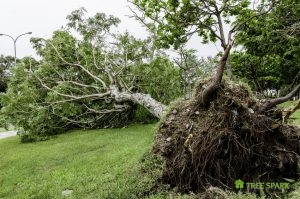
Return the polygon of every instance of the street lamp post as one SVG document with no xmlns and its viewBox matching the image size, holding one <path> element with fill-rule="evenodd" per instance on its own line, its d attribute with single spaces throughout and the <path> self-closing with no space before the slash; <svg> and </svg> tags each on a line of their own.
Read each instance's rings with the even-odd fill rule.
<svg viewBox="0 0 300 199">
<path fill-rule="evenodd" d="M 14 63 L 16 67 L 17 54 L 16 53 L 16 43 L 18 39 L 19 38 L 24 35 L 28 34 L 32 34 L 32 32 L 26 32 L 28 33 L 24 33 L 20 35 L 19 35 L 15 38 L 12 37 L 12 36 L 5 34 L 0 33 L 0 36 L 5 36 L 9 37 L 13 40 L 14 44 Z"/>
</svg>

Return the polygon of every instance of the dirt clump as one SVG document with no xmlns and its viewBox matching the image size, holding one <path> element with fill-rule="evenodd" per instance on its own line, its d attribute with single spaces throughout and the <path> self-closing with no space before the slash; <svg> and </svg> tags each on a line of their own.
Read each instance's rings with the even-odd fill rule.
<svg viewBox="0 0 300 199">
<path fill-rule="evenodd" d="M 286 179 L 299 180 L 299 175 L 300 131 L 297 127 L 285 125 L 266 114 L 258 114 L 255 112 L 258 102 L 246 86 L 224 80 L 211 99 L 209 107 L 205 108 L 199 106 L 199 96 L 205 85 L 205 82 L 198 84 L 193 98 L 187 101 L 181 101 L 174 105 L 161 123 L 156 136 L 152 152 L 162 156 L 165 162 L 162 179 L 164 183 L 167 183 L 181 192 L 200 192 L 211 186 L 223 188 L 231 190 L 236 190 L 234 182 L 239 179 L 245 182 L 277 182 Z"/>
</svg>

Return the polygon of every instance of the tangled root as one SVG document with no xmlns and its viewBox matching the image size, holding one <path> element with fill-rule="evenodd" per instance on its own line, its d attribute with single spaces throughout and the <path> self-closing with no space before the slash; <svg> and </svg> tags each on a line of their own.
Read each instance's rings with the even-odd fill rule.
<svg viewBox="0 0 300 199">
<path fill-rule="evenodd" d="M 244 86 L 230 82 L 223 81 L 216 93 L 213 96 L 209 107 L 205 108 L 199 107 L 198 101 L 201 96 L 201 87 L 206 84 L 199 84 L 195 94 L 191 100 L 178 102 L 169 112 L 164 120 L 160 125 L 153 148 L 153 152 L 162 156 L 165 161 L 165 166 L 162 177 L 163 181 L 182 192 L 200 192 L 211 186 L 234 190 L 234 183 L 238 178 L 246 182 L 266 182 L 282 180 L 282 178 L 297 179 L 300 177 L 298 171 L 300 148 L 300 132 L 299 128 L 282 124 L 271 117 L 264 114 L 259 114 L 255 113 L 256 100 L 251 94 L 249 90 Z"/>
</svg>

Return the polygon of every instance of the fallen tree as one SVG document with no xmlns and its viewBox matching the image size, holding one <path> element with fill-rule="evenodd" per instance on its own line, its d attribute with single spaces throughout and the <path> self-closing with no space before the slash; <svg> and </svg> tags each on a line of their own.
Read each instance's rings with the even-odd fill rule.
<svg viewBox="0 0 300 199">
<path fill-rule="evenodd" d="M 61 115 L 53 109 L 53 105 L 70 102 L 71 103 L 79 102 L 85 110 L 83 114 L 93 113 L 101 117 L 105 115 L 129 113 L 134 105 L 139 105 L 145 108 L 155 117 L 160 118 L 165 114 L 166 109 L 166 105 L 151 96 L 136 89 L 136 76 L 132 75 L 130 66 L 137 60 L 141 60 L 144 52 L 140 52 L 139 48 L 147 43 L 142 43 L 138 41 L 131 46 L 127 44 L 128 38 L 121 39 L 111 33 L 110 28 L 118 23 L 118 19 L 111 16 L 107 17 L 98 13 L 95 17 L 82 20 L 84 17 L 84 8 L 73 12 L 68 18 L 70 21 L 69 28 L 75 30 L 85 39 L 79 44 L 70 36 L 66 33 L 61 32 L 57 32 L 56 39 L 51 40 L 39 39 L 32 39 L 38 53 L 45 57 L 44 66 L 40 68 L 29 65 L 28 69 L 30 73 L 40 84 L 46 90 L 55 95 L 52 100 L 44 102 L 51 108 L 53 113 L 68 120 L 68 116 Z M 218 32 L 213 30 L 207 25 L 205 20 L 199 22 L 203 29 L 208 29 L 215 38 L 219 39 L 224 50 L 223 54 L 220 59 L 216 73 L 200 90 L 197 95 L 199 99 L 198 106 L 203 107 L 209 107 L 213 95 L 218 90 L 223 78 L 225 69 L 231 49 L 234 43 L 232 36 L 239 28 L 249 20 L 260 16 L 269 12 L 273 7 L 273 3 L 269 5 L 268 9 L 251 16 L 247 21 L 243 21 L 234 25 L 228 33 L 228 37 L 226 40 L 223 25 L 222 12 L 227 12 L 225 7 L 222 9 L 210 2 L 211 5 L 204 5 L 205 12 L 201 14 L 207 15 L 208 10 L 207 6 L 212 6 L 211 16 L 215 16 L 216 22 L 212 25 L 217 27 Z M 259 105 L 254 109 L 258 113 L 263 112 L 272 107 L 289 99 L 299 89 L 299 85 L 286 97 L 267 102 L 263 105 Z M 76 49 L 80 52 L 71 53 L 78 44 L 85 48 L 93 49 L 86 54 L 80 53 L 83 49 Z M 69 123 L 74 125 L 80 125 L 80 121 L 69 118 Z M 41 77 L 50 71 L 55 74 L 53 79 L 50 74 L 47 78 Z M 88 100 L 104 102 L 97 107 Z M 150 52 L 152 60 L 154 57 L 155 52 Z M 50 62 L 48 57 L 57 59 Z M 155 47 L 151 46 L 151 50 L 155 51 Z M 70 75 L 66 74 L 67 70 L 70 70 Z M 224 4 L 230 8 L 233 5 Z M 61 43 L 63 39 L 69 42 Z M 85 124 L 91 121 L 84 121 Z M 105 104 L 110 104 L 106 108 Z M 76 75 L 78 72 L 81 76 Z"/>
<path fill-rule="evenodd" d="M 168 103 L 182 95 L 180 76 L 180 71 L 165 54 L 153 47 L 148 38 L 144 40 L 134 38 L 129 33 L 115 34 L 109 29 L 118 23 L 118 19 L 98 12 L 94 17 L 86 18 L 84 9 L 80 9 L 73 12 L 68 16 L 70 23 L 66 28 L 54 32 L 51 38 L 47 39 L 39 38 L 32 38 L 31 42 L 42 60 L 36 61 L 31 58 L 25 58 L 14 68 L 8 91 L 2 94 L 1 99 L 3 106 L 0 113 L 3 123 L 12 123 L 18 129 L 23 141 L 46 139 L 50 136 L 76 128 L 104 128 L 123 127 L 135 122 L 148 122 L 157 121 L 165 111 Z M 73 35 L 73 31 L 81 36 L 79 40 Z M 166 91 L 166 87 L 171 88 Z"/>
<path fill-rule="evenodd" d="M 65 44 L 58 39 L 55 43 L 40 38 L 35 43 L 43 55 L 57 58 L 51 64 L 47 64 L 47 59 L 40 65 L 28 67 L 29 75 L 44 88 L 39 91 L 44 93 L 50 100 L 45 102 L 36 101 L 33 105 L 45 104 L 51 108 L 46 109 L 46 114 L 56 115 L 63 118 L 72 124 L 80 122 L 58 114 L 61 109 L 56 109 L 55 104 L 78 102 L 85 111 L 92 112 L 101 117 L 113 113 L 128 113 L 134 104 L 138 104 L 146 108 L 155 116 L 159 118 L 166 114 L 166 118 L 162 121 L 156 137 L 153 152 L 159 154 L 164 157 L 166 166 L 163 172 L 163 181 L 184 192 L 191 191 L 200 191 L 211 185 L 230 188 L 235 180 L 239 178 L 245 181 L 276 180 L 281 177 L 294 179 L 298 178 L 297 170 L 299 159 L 299 128 L 287 126 L 278 121 L 273 119 L 271 108 L 291 98 L 293 93 L 299 90 L 299 85 L 292 92 L 285 97 L 261 104 L 254 99 L 249 91 L 245 87 L 223 80 L 226 64 L 233 44 L 232 35 L 238 28 L 249 20 L 269 12 L 273 8 L 273 3 L 267 9 L 252 15 L 248 20 L 234 25 L 228 34 L 228 40 L 225 39 L 221 16 L 225 8 L 220 7 L 215 1 L 199 1 L 203 8 L 201 15 L 209 13 L 208 22 L 213 15 L 217 22 L 212 24 L 219 30 L 219 34 L 206 24 L 207 21 L 200 21 L 198 25 L 202 28 L 206 28 L 214 37 L 219 39 L 224 50 L 216 72 L 211 79 L 197 85 L 194 97 L 189 101 L 178 102 L 167 114 L 165 105 L 147 94 L 136 91 L 133 84 L 127 85 L 133 81 L 124 80 L 121 75 L 124 71 L 129 70 L 130 52 L 125 47 L 123 53 L 114 48 L 115 42 L 107 42 L 103 40 L 103 26 L 98 30 L 94 20 L 88 21 L 89 31 L 80 29 L 86 25 L 81 20 L 77 21 L 79 13 L 73 13 L 74 20 L 72 26 L 83 32 L 89 42 L 82 43 L 82 47 L 93 48 L 92 53 L 82 54 L 72 51 L 77 44 L 74 39 L 64 32 L 59 34 L 67 38 Z M 233 7 L 226 0 L 223 6 Z M 94 106 L 98 100 L 102 102 L 95 109 Z M 97 41 L 88 38 L 92 35 L 100 37 L 95 37 Z M 47 66 L 51 71 L 44 70 Z M 185 19 L 181 14 L 179 19 Z M 110 17 L 109 21 L 116 21 Z M 103 20 L 105 26 L 107 21 Z M 98 47 L 102 51 L 97 51 Z M 45 45 L 48 49 L 44 50 Z M 105 32 L 109 31 L 104 28 Z"/>
<path fill-rule="evenodd" d="M 90 82 L 79 81 L 71 80 L 61 77 L 54 87 L 47 85 L 54 82 L 46 81 L 39 77 L 38 72 L 36 74 L 31 67 L 29 69 L 34 76 L 46 90 L 53 92 L 64 100 L 50 102 L 56 104 L 58 103 L 78 101 L 91 98 L 95 100 L 100 100 L 109 102 L 113 101 L 113 105 L 110 109 L 100 110 L 96 110 L 89 106 L 85 102 L 84 106 L 90 111 L 101 114 L 105 114 L 115 112 L 125 112 L 129 110 L 133 104 L 137 104 L 147 109 L 154 117 L 161 118 L 166 112 L 166 106 L 149 95 L 150 94 L 141 93 L 134 91 L 136 85 L 130 81 L 128 86 L 128 80 L 124 80 L 122 76 L 124 71 L 129 70 L 130 60 L 134 59 L 130 57 L 134 49 L 129 50 L 122 46 L 123 52 L 120 53 L 116 46 L 119 47 L 118 41 L 106 42 L 107 38 L 106 35 L 111 35 L 110 30 L 110 26 L 118 23 L 117 19 L 112 17 L 100 16 L 103 20 L 104 25 L 100 26 L 96 20 L 98 16 L 90 18 L 85 21 L 77 19 L 83 17 L 83 10 L 77 10 L 67 17 L 70 21 L 69 26 L 77 31 L 89 40 L 92 49 L 92 54 L 90 58 L 93 60 L 92 65 L 84 65 L 79 60 L 75 63 L 66 59 L 62 49 L 58 47 L 56 43 L 42 39 L 37 39 L 33 42 L 42 53 L 40 46 L 49 46 L 53 51 L 51 55 L 57 57 L 60 64 L 70 67 L 76 68 L 84 74 Z M 219 62 L 217 70 L 214 76 L 201 87 L 198 87 L 197 98 L 197 106 L 202 107 L 209 107 L 213 96 L 220 87 L 231 50 L 234 43 L 232 37 L 239 28 L 253 19 L 270 12 L 276 3 L 275 1 L 265 5 L 265 9 L 260 9 L 251 14 L 250 18 L 235 24 L 228 32 L 226 40 L 223 24 L 222 14 L 229 11 L 225 9 L 231 9 L 232 5 L 225 3 L 222 9 L 214 1 L 203 5 L 203 13 L 199 13 L 204 16 L 210 13 L 210 17 L 214 16 L 216 20 L 212 25 L 218 31 L 215 31 L 207 25 L 205 20 L 197 22 L 204 30 L 207 29 L 213 37 L 219 39 L 224 50 Z M 293 91 L 284 97 L 267 101 L 262 104 L 257 103 L 253 110 L 258 114 L 264 113 L 275 106 L 288 100 L 300 89 L 300 84 Z M 61 92 L 56 87 L 62 85 L 66 86 L 71 92 Z M 78 92 L 76 93 L 71 91 L 74 86 L 80 89 L 90 88 L 94 91 L 88 90 L 82 90 L 82 93 Z M 236 4 L 242 8 L 245 9 L 245 5 Z M 138 17 L 141 22 L 146 18 Z M 116 39 L 115 35 L 109 39 Z M 101 52 L 97 52 L 97 48 L 101 49 Z M 101 71 L 101 76 L 96 74 Z M 135 1 L 135 4 L 142 10 Z M 124 54 L 121 58 L 120 54 Z M 102 57 L 99 61 L 98 57 Z M 100 27 L 94 28 L 98 25 Z"/>
</svg>

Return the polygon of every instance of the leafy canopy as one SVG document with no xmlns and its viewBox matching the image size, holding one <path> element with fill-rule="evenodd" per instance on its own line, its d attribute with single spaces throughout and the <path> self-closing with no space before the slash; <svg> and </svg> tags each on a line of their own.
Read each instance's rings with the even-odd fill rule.
<svg viewBox="0 0 300 199">
<path fill-rule="evenodd" d="M 238 30 L 240 23 L 234 20 L 240 16 L 255 17 L 257 12 L 250 7 L 251 1 L 247 0 L 168 0 L 134 0 L 132 3 L 137 6 L 142 13 L 148 18 L 155 22 L 157 26 L 158 42 L 161 46 L 167 48 L 173 45 L 177 49 L 181 44 L 186 42 L 194 34 L 198 34 L 204 43 L 210 42 L 216 42 L 218 39 L 224 49 L 229 41 L 230 34 Z M 264 10 L 270 5 L 270 1 L 260 1 L 260 10 Z M 231 27 L 229 34 L 225 34 L 225 24 L 229 24 Z"/>
<path fill-rule="evenodd" d="M 0 114 L 3 121 L 14 125 L 20 131 L 23 141 L 28 141 L 38 139 L 44 139 L 48 136 L 63 132 L 68 129 L 79 128 L 102 128 L 124 126 L 131 122 L 149 119 L 149 114 L 138 106 L 129 102 L 119 103 L 111 96 L 104 95 L 110 82 L 110 78 L 104 66 L 108 68 L 116 79 L 133 92 L 139 92 L 151 94 L 157 100 L 167 103 L 181 95 L 181 83 L 179 75 L 179 69 L 163 54 L 149 58 L 148 41 L 135 38 L 128 33 L 120 34 L 115 34 L 110 30 L 118 24 L 119 19 L 103 14 L 98 14 L 89 18 L 85 18 L 85 12 L 83 8 L 73 12 L 68 16 L 69 22 L 65 28 L 61 30 L 54 31 L 52 37 L 48 39 L 38 38 L 33 38 L 32 42 L 37 52 L 41 57 L 40 62 L 30 58 L 24 58 L 13 70 L 14 77 L 9 83 L 7 92 L 1 96 L 1 104 L 3 104 Z M 80 40 L 71 33 L 79 34 Z M 126 107 L 119 110 L 118 107 Z M 166 91 L 166 87 L 171 88 Z"/>
<path fill-rule="evenodd" d="M 254 82 L 254 88 L 257 90 L 263 90 L 269 88 L 279 89 L 280 87 L 288 85 L 293 86 L 299 83 L 300 79 L 298 74 L 300 70 L 300 30 L 298 25 L 300 20 L 300 6 L 299 1 L 293 0 L 283 0 L 276 4 L 274 8 L 271 12 L 261 16 L 259 19 L 251 19 L 248 23 L 241 26 L 241 31 L 238 32 L 236 36 L 236 43 L 243 46 L 243 52 L 236 52 L 232 58 L 235 72 L 238 76 L 242 77 Z M 246 16 L 240 16 L 240 20 L 245 20 Z"/>
</svg>

